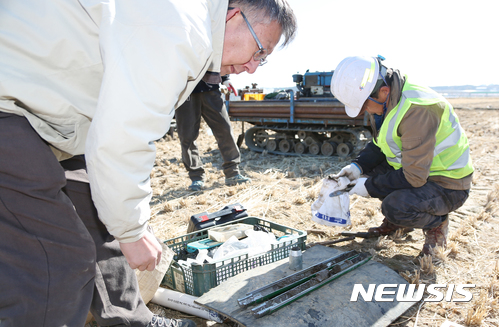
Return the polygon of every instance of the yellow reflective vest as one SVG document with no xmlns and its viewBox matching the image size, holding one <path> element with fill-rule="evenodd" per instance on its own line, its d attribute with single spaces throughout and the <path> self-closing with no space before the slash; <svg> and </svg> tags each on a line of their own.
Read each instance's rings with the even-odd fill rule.
<svg viewBox="0 0 499 327">
<path fill-rule="evenodd" d="M 402 143 L 397 131 L 400 123 L 409 109 L 412 105 L 427 106 L 442 102 L 446 104 L 436 135 L 436 143 L 433 155 L 433 160 L 430 169 L 430 176 L 440 175 L 455 179 L 461 179 L 471 174 L 473 170 L 468 140 L 450 103 L 434 91 L 427 87 L 411 84 L 406 77 L 400 101 L 387 115 L 380 129 L 378 137 L 375 143 L 385 155 L 389 164 L 396 169 L 402 168 Z"/>
</svg>

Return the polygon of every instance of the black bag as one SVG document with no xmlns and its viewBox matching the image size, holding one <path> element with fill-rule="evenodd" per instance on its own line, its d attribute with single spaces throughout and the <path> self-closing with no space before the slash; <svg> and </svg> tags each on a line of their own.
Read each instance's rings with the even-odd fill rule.
<svg viewBox="0 0 499 327">
<path fill-rule="evenodd" d="M 221 210 L 216 212 L 211 213 L 205 212 L 193 215 L 190 219 L 187 234 L 192 232 L 222 224 L 248 216 L 246 209 L 240 203 L 235 203 L 225 207 Z"/>
</svg>

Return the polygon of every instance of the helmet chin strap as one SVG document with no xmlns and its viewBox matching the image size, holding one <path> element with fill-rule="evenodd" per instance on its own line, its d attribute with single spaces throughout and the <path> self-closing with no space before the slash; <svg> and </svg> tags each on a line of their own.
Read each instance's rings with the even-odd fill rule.
<svg viewBox="0 0 499 327">
<path fill-rule="evenodd" d="M 386 99 L 383 103 L 378 101 L 371 97 L 368 97 L 368 99 L 374 102 L 383 106 L 383 112 L 382 116 L 384 117 L 387 111 L 387 102 L 389 98 L 390 93 L 388 93 Z"/>
<path fill-rule="evenodd" d="M 380 102 L 369 96 L 368 99 L 374 102 L 383 106 L 383 110 L 382 119 L 383 121 L 387 111 L 387 104 L 390 94 L 390 92 L 388 92 L 386 99 L 383 103 Z M 385 84 L 385 85 L 389 85 L 388 84 L 386 81 L 385 76 L 381 73 L 381 69 L 380 67 L 379 73 Z"/>
<path fill-rule="evenodd" d="M 383 113 L 382 115 L 374 114 L 374 118 L 377 131 L 378 130 L 380 130 L 381 126 L 383 123 L 387 110 L 387 102 L 389 97 L 389 93 L 388 93 L 386 101 L 382 103 L 376 100 L 371 97 L 368 97 L 368 99 L 378 104 L 383 105 Z"/>
</svg>

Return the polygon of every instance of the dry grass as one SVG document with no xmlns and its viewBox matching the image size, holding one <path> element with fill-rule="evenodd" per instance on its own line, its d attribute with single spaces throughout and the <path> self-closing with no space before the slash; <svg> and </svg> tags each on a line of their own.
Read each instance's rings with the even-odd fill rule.
<svg viewBox="0 0 499 327">
<path fill-rule="evenodd" d="M 406 235 L 395 235 L 388 238 L 372 239 L 360 239 L 334 245 L 343 250 L 353 249 L 373 253 L 373 260 L 384 263 L 401 274 L 405 279 L 414 284 L 476 284 L 471 302 L 428 302 L 405 313 L 393 326 L 414 326 L 417 314 L 417 326 L 440 326 L 445 319 L 467 326 L 499 326 L 499 312 L 496 307 L 499 296 L 499 247 L 497 235 L 499 230 L 499 172 L 497 142 L 499 135 L 499 110 L 457 110 L 459 118 L 470 139 L 470 147 L 476 171 L 470 197 L 463 207 L 450 215 L 449 235 L 446 248 L 435 249 L 433 256 L 414 262 L 424 243 L 424 237 L 421 231 L 417 230 Z M 151 175 L 152 186 L 154 191 L 151 222 L 159 238 L 168 239 L 185 234 L 190 215 L 206 211 L 211 212 L 222 209 L 225 205 L 239 202 L 247 208 L 250 215 L 264 218 L 280 224 L 302 230 L 321 230 L 325 233 L 308 233 L 307 243 L 341 238 L 342 228 L 318 225 L 311 221 L 310 206 L 317 197 L 324 177 L 341 169 L 350 159 L 342 160 L 338 158 L 285 157 L 251 152 L 243 145 L 241 151 L 242 155 L 241 172 L 253 179 L 251 184 L 229 187 L 224 185 L 224 176 L 221 168 L 222 160 L 213 136 L 201 132 L 198 142 L 207 174 L 206 189 L 201 192 L 192 192 L 186 189 L 190 182 L 180 158 L 180 146 L 178 141 L 167 136 L 156 143 L 158 151 L 156 165 Z M 352 223 L 351 230 L 364 231 L 381 223 L 383 216 L 379 210 L 380 200 L 352 196 L 350 204 Z M 233 123 L 236 137 L 240 132 L 240 124 Z M 196 320 L 199 326 L 203 326 L 204 321 Z"/>
<path fill-rule="evenodd" d="M 422 273 L 429 275 L 429 274 L 433 274 L 435 271 L 433 264 L 432 256 L 430 255 L 425 255 L 419 258 L 418 259 L 420 268 Z"/>
<path fill-rule="evenodd" d="M 480 295 L 476 301 L 473 304 L 471 308 L 469 308 L 465 319 L 465 324 L 468 326 L 481 326 L 490 310 L 489 299 L 485 291 L 481 290 Z"/>
<path fill-rule="evenodd" d="M 414 273 L 411 274 L 409 271 L 401 272 L 400 271 L 400 275 L 410 284 L 414 284 L 419 285 L 420 279 L 420 270 L 416 270 L 415 268 Z"/>
</svg>

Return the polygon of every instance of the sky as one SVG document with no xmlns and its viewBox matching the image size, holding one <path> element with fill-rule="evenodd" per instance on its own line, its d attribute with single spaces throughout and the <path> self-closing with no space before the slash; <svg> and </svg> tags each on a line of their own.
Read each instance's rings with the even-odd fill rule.
<svg viewBox="0 0 499 327">
<path fill-rule="evenodd" d="M 239 90 L 252 83 L 258 83 L 258 87 L 267 88 L 294 86 L 292 75 L 297 73 L 303 74 L 307 71 L 332 71 L 342 59 L 348 56 L 362 55 L 373 56 L 381 55 L 387 59 L 383 62 L 387 67 L 396 68 L 412 79 L 431 87 L 438 86 L 477 85 L 499 84 L 499 0 L 421 0 L 415 1 L 399 0 L 287 0 L 297 16 L 298 26 L 296 39 L 284 49 L 279 47 L 267 58 L 269 63 L 258 68 L 254 74 L 242 73 L 238 75 L 231 75 L 232 84 Z"/>
</svg>

